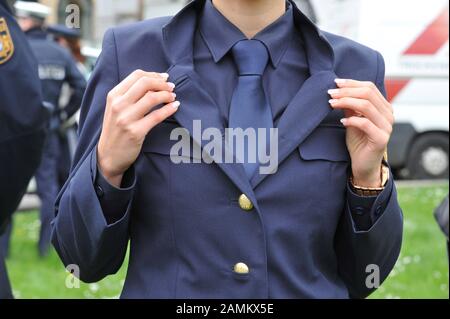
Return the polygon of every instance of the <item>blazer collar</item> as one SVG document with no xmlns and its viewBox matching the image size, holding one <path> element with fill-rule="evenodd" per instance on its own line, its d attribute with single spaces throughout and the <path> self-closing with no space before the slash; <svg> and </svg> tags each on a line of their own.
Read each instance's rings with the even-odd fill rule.
<svg viewBox="0 0 450 319">
<path fill-rule="evenodd" d="M 247 38 L 244 34 L 214 7 L 211 0 L 206 0 L 205 5 L 199 17 L 199 31 L 208 48 L 212 55 L 215 62 L 219 62 L 232 48 L 236 43 Z M 293 10 L 291 5 L 287 2 L 287 8 L 285 13 L 278 19 L 258 33 L 253 38 L 261 41 L 267 47 L 272 65 L 276 68 L 281 60 L 289 45 L 292 40 L 293 34 L 292 30 L 294 27 Z"/>
<path fill-rule="evenodd" d="M 198 27 L 199 17 L 207 0 L 192 0 L 165 25 L 163 27 L 163 38 L 165 54 L 170 60 L 172 64 L 193 62 L 193 40 Z M 324 32 L 317 27 L 307 16 L 303 14 L 293 0 L 288 0 L 293 9 L 295 24 L 302 34 L 305 42 L 309 60 L 311 73 L 333 69 L 335 56 L 334 51 Z"/>
<path fill-rule="evenodd" d="M 278 161 L 279 165 L 307 138 L 332 110 L 328 103 L 329 98 L 327 90 L 335 87 L 334 79 L 337 77 L 333 70 L 335 57 L 333 49 L 323 32 L 316 27 L 298 8 L 293 1 L 289 0 L 293 8 L 295 25 L 302 34 L 310 70 L 310 77 L 304 84 L 284 112 L 278 123 L 279 137 L 279 154 Z M 182 105 L 174 117 L 183 127 L 189 130 L 194 139 L 193 128 L 193 120 L 201 120 L 203 128 L 214 127 L 224 131 L 226 123 L 215 100 L 202 88 L 206 86 L 195 72 L 193 60 L 193 40 L 198 26 L 199 16 L 205 4 L 205 0 L 193 0 L 186 6 L 163 27 L 163 42 L 165 53 L 171 64 L 169 71 L 171 81 L 175 83 L 178 97 Z M 246 175 L 242 164 L 225 164 L 211 156 L 217 164 L 239 189 L 250 198 L 257 209 L 257 204 L 254 189 L 270 175 L 256 175 L 250 182 Z M 206 143 L 202 141 L 194 141 L 203 147 Z"/>
</svg>

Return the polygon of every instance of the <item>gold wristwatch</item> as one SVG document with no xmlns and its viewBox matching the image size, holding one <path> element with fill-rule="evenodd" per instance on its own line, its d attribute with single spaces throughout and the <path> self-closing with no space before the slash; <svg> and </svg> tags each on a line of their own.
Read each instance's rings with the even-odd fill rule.
<svg viewBox="0 0 450 319">
<path fill-rule="evenodd" d="M 385 188 L 390 177 L 390 171 L 388 165 L 387 166 L 388 157 L 387 150 L 384 155 L 381 172 L 381 178 L 382 184 L 380 184 L 384 186 L 377 188 L 371 188 L 359 186 L 354 184 L 353 176 L 350 177 L 350 184 L 352 189 L 357 195 L 367 197 L 378 196 Z"/>
</svg>

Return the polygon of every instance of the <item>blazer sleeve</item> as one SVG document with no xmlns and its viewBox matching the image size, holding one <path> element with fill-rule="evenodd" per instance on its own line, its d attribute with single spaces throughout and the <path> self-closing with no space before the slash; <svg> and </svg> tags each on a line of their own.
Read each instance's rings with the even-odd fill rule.
<svg viewBox="0 0 450 319">
<path fill-rule="evenodd" d="M 109 222 L 108 212 L 103 210 L 95 186 L 97 175 L 96 148 L 100 135 L 107 93 L 119 83 L 117 55 L 113 30 L 108 30 L 103 41 L 103 49 L 88 85 L 82 104 L 80 120 L 80 138 L 70 176 L 59 195 L 55 207 L 55 217 L 52 223 L 52 241 L 60 257 L 65 265 L 74 264 L 80 268 L 80 279 L 86 282 L 93 282 L 98 281 L 111 274 L 116 273 L 122 264 L 126 253 L 129 237 L 129 216 L 132 203 L 132 198 L 126 203 L 124 213 L 118 218 L 114 218 L 114 222 Z"/>
<path fill-rule="evenodd" d="M 336 234 L 335 246 L 338 262 L 339 272 L 347 287 L 352 298 L 365 298 L 377 288 L 388 276 L 395 265 L 401 249 L 403 228 L 403 215 L 397 199 L 397 193 L 392 174 L 384 191 L 376 198 L 368 198 L 365 205 L 355 206 L 354 196 L 349 188 L 347 192 L 348 200 Z M 382 93 L 386 96 L 384 81 L 385 67 L 383 57 L 377 52 L 378 70 L 375 83 Z"/>
</svg>

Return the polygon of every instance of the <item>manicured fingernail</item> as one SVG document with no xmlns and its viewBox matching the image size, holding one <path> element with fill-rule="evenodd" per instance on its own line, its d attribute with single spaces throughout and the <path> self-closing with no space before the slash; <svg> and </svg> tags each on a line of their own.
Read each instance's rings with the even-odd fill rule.
<svg viewBox="0 0 450 319">
<path fill-rule="evenodd" d="M 331 99 L 330 101 L 329 99 L 329 103 L 332 105 L 333 105 L 337 104 L 339 100 L 335 99 Z"/>
<path fill-rule="evenodd" d="M 168 83 L 167 83 L 170 88 L 173 89 L 175 88 L 175 84 L 170 82 Z"/>
<path fill-rule="evenodd" d="M 347 119 L 345 118 L 341 119 L 340 122 L 344 125 L 346 125 L 347 121 Z"/>
<path fill-rule="evenodd" d="M 175 100 L 175 99 L 177 95 L 174 93 L 172 93 L 172 96 L 174 100 Z"/>
<path fill-rule="evenodd" d="M 169 78 L 169 74 L 167 73 L 160 73 L 160 76 L 167 79 Z"/>
<path fill-rule="evenodd" d="M 340 84 L 344 84 L 348 81 L 345 79 L 341 79 L 337 78 L 339 79 L 335 79 L 335 83 Z"/>
<path fill-rule="evenodd" d="M 172 107 L 176 109 L 178 109 L 180 106 L 182 104 L 178 101 L 176 101 L 172 103 Z"/>
<path fill-rule="evenodd" d="M 339 93 L 341 91 L 338 89 L 332 89 L 328 91 L 329 96 L 330 95 L 334 95 Z"/>
</svg>

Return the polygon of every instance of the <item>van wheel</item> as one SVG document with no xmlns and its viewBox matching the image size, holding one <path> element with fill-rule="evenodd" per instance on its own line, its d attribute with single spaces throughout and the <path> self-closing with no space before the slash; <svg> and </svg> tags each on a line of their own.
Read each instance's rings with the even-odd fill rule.
<svg viewBox="0 0 450 319">
<path fill-rule="evenodd" d="M 422 180 L 425 179 L 449 179 L 449 138 L 446 134 L 433 133 L 431 134 L 427 134 L 420 137 L 414 142 L 410 154 L 407 167 L 409 172 L 410 178 Z"/>
</svg>

